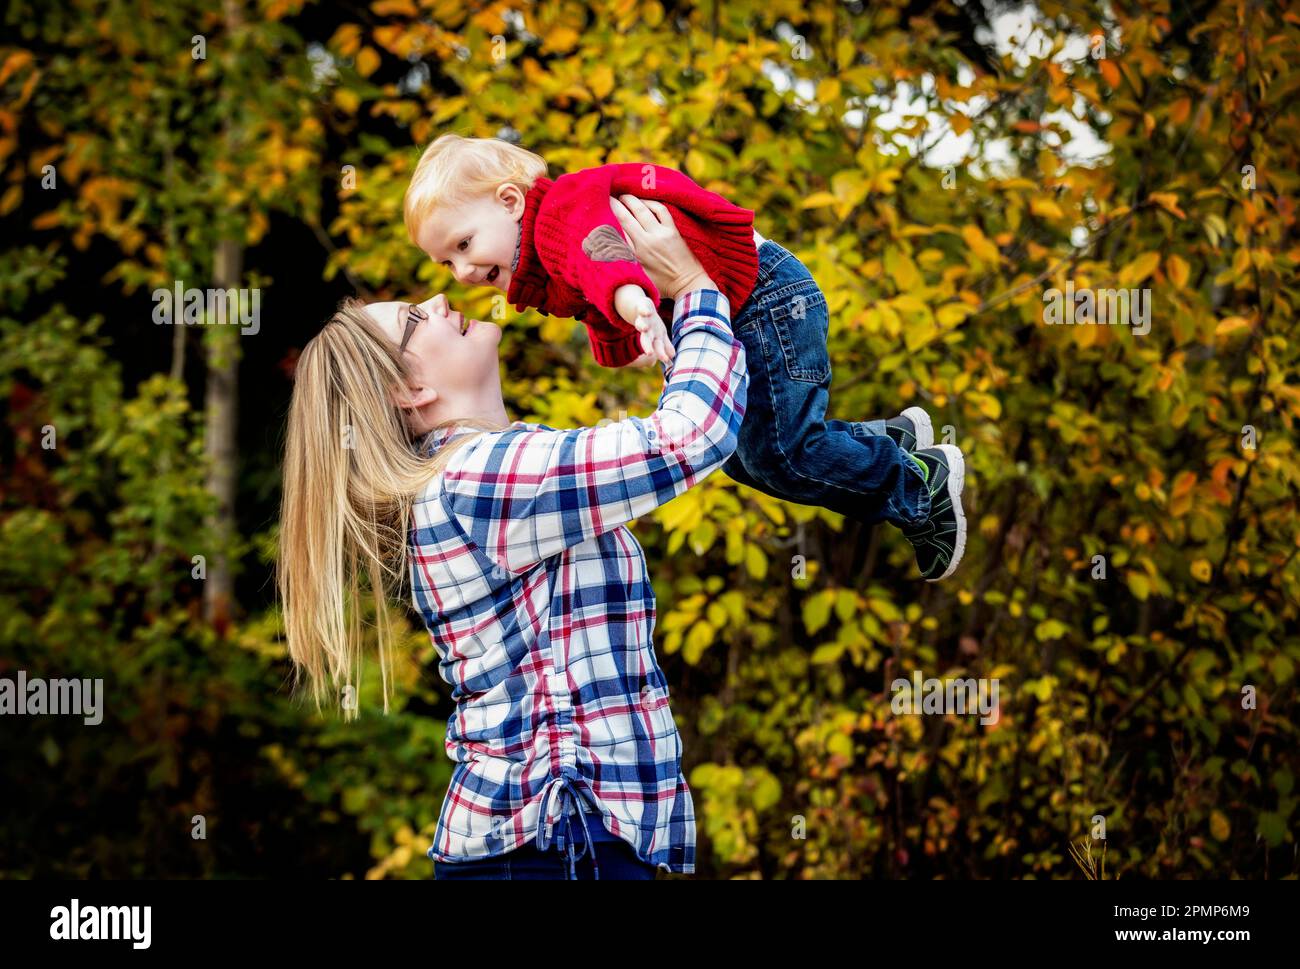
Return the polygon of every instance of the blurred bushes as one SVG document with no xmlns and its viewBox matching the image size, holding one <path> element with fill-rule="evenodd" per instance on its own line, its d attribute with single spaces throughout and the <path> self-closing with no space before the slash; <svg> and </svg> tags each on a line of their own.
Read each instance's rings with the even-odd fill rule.
<svg viewBox="0 0 1300 969">
<path fill-rule="evenodd" d="M 29 247 L 5 254 L 0 273 L 0 389 L 14 439 L 5 456 L 5 484 L 0 519 L 0 676 L 103 679 L 102 723 L 87 726 L 79 716 L 6 716 L 0 746 L 7 779 L 0 871 L 11 877 L 330 877 L 369 870 L 371 839 L 380 847 L 435 818 L 451 767 L 442 752 L 443 722 L 402 711 L 350 725 L 321 721 L 288 698 L 287 670 L 274 616 L 254 620 L 223 641 L 203 624 L 195 558 L 208 549 L 200 425 L 177 384 L 160 374 L 126 395 L 98 319 L 75 320 L 59 306 L 22 323 L 11 314 L 29 295 L 13 282 L 25 276 L 19 266 L 45 265 L 48 270 L 26 284 L 42 290 L 62 283 L 58 261 Z M 373 705 L 378 692 L 370 682 L 361 701 Z M 402 703 L 414 694 L 409 665 Z"/>
</svg>

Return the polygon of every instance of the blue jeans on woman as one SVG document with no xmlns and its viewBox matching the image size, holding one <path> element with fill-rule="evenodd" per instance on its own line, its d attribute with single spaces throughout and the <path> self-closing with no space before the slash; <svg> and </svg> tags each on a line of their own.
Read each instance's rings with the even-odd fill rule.
<svg viewBox="0 0 1300 969">
<path fill-rule="evenodd" d="M 722 468 L 732 479 L 775 497 L 799 504 L 821 506 L 867 524 L 887 521 L 895 525 L 916 524 L 929 516 L 930 499 L 920 472 L 885 432 L 884 420 L 853 422 L 825 419 L 832 374 L 827 345 L 829 322 L 826 299 L 808 270 L 792 253 L 774 241 L 764 240 L 758 248 L 759 268 L 754 290 L 733 318 L 732 330 L 745 347 L 749 377 L 746 409 L 736 450 Z"/>
<path fill-rule="evenodd" d="M 556 841 L 546 850 L 538 850 L 535 840 L 503 855 L 455 863 L 434 861 L 435 880 L 455 879 L 474 880 L 593 880 L 598 865 L 600 880 L 655 880 L 656 867 L 639 859 L 630 844 L 610 833 L 604 826 L 599 813 L 587 812 L 585 829 L 590 834 L 590 843 L 586 840 L 583 823 L 574 815 L 566 815 L 559 823 L 570 833 L 569 843 L 562 848 Z"/>
</svg>

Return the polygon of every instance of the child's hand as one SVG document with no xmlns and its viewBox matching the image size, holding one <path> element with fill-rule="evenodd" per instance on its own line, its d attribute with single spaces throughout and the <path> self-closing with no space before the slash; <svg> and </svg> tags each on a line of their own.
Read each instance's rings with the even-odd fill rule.
<svg viewBox="0 0 1300 969">
<path fill-rule="evenodd" d="M 638 330 L 643 351 L 669 366 L 676 353 L 667 331 L 653 303 L 639 286 L 630 284 L 620 287 L 615 294 L 615 307 L 623 318 Z"/>
<path fill-rule="evenodd" d="M 656 314 L 650 319 L 639 316 L 634 324 L 640 332 L 640 340 L 643 351 L 654 359 L 662 361 L 666 365 L 671 366 L 671 361 L 675 355 L 675 351 L 664 323 Z"/>
</svg>

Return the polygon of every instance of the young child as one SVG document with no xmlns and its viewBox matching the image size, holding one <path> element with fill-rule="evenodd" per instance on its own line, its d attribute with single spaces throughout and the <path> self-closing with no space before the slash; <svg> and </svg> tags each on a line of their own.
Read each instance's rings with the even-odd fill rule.
<svg viewBox="0 0 1300 969">
<path fill-rule="evenodd" d="M 930 582 L 951 576 L 963 556 L 967 527 L 960 499 L 965 475 L 963 454 L 955 445 L 934 445 L 931 419 L 923 409 L 911 406 L 894 419 L 853 422 L 826 419 L 831 373 L 827 344 L 829 322 L 825 297 L 808 271 L 786 248 L 759 235 L 753 224 L 754 215 L 671 168 L 641 163 L 609 164 L 550 179 L 544 158 L 505 141 L 445 134 L 425 149 L 405 194 L 404 217 L 412 241 L 436 262 L 448 266 L 461 284 L 496 286 L 513 306 L 584 321 L 595 360 L 612 368 L 658 359 L 671 367 L 672 347 L 664 322 L 671 324 L 671 299 L 663 300 L 622 234 L 610 197 L 658 200 L 655 212 L 670 215 L 681 236 L 733 308 L 733 331 L 745 347 L 749 373 L 748 402 L 737 451 L 722 468 L 735 480 L 783 500 L 824 507 L 869 524 L 888 520 L 912 542 L 921 574 Z"/>
</svg>

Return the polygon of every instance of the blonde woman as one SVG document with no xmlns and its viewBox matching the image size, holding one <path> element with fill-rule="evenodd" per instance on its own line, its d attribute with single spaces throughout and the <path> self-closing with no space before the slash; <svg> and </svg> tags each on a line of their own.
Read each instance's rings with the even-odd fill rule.
<svg viewBox="0 0 1300 969">
<path fill-rule="evenodd" d="M 406 575 L 457 705 L 447 725 L 446 753 L 456 763 L 429 854 L 436 878 L 653 878 L 657 870 L 694 872 L 695 826 L 692 797 L 681 771 L 681 743 L 652 643 L 656 600 L 640 546 L 626 525 L 695 485 L 732 456 L 744 413 L 748 378 L 744 348 L 732 333 L 729 303 L 689 250 L 664 206 L 631 198 L 611 204 L 638 258 L 662 292 L 673 296 L 672 359 L 655 413 L 568 431 L 510 420 L 502 398 L 497 351 L 501 330 L 492 322 L 462 320 L 441 295 L 420 305 L 348 302 L 304 348 L 297 365 L 287 431 L 278 583 L 290 656 L 317 703 L 359 682 L 359 596 L 363 578 L 377 600 L 396 594 Z M 387 709 L 389 632 L 379 610 L 378 647 Z"/>
</svg>

